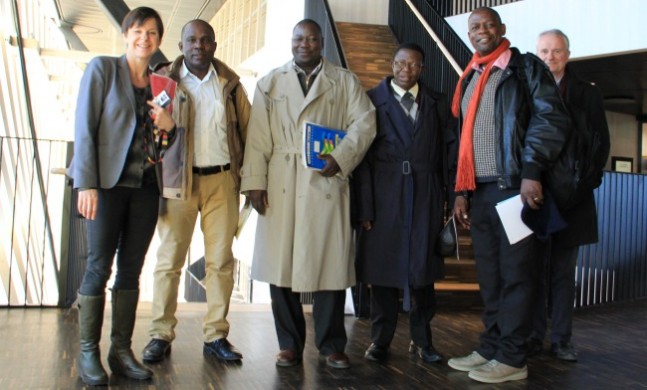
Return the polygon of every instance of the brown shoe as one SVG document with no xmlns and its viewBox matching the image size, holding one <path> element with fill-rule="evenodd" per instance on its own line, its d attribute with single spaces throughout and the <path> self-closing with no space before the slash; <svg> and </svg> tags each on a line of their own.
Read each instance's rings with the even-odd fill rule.
<svg viewBox="0 0 647 390">
<path fill-rule="evenodd" d="M 276 365 L 282 367 L 290 367 L 298 365 L 301 361 L 301 356 L 297 354 L 294 350 L 289 349 L 287 350 L 281 350 L 276 356 Z"/>
<path fill-rule="evenodd" d="M 326 360 L 326 364 L 330 367 L 334 368 L 345 369 L 350 367 L 349 359 L 347 355 L 343 352 L 336 352 L 327 356 Z"/>
</svg>

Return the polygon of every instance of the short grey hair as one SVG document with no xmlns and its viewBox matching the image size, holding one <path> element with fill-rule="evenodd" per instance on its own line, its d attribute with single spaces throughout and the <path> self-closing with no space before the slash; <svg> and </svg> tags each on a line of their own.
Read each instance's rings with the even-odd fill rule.
<svg viewBox="0 0 647 390">
<path fill-rule="evenodd" d="M 569 52 L 570 50 L 570 42 L 568 37 L 564 32 L 559 29 L 550 29 L 540 33 L 538 37 L 541 37 L 547 35 L 554 35 L 558 36 L 562 38 L 566 44 L 566 48 Z"/>
</svg>

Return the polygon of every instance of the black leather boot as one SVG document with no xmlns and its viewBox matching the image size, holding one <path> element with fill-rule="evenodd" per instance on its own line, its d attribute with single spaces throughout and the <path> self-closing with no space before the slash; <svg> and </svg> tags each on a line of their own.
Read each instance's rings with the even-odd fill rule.
<svg viewBox="0 0 647 390">
<path fill-rule="evenodd" d="M 78 293 L 79 328 L 80 332 L 80 351 L 77 363 L 77 370 L 79 376 L 86 385 L 107 385 L 109 380 L 106 372 L 101 363 L 99 344 L 104 313 L 105 295 L 95 296 L 85 296 Z"/>
<path fill-rule="evenodd" d="M 135 322 L 139 291 L 137 290 L 112 290 L 112 322 L 111 345 L 108 357 L 108 363 L 113 373 L 134 379 L 143 380 L 149 379 L 153 376 L 153 372 L 147 367 L 136 360 L 131 348 L 131 341 Z"/>
</svg>

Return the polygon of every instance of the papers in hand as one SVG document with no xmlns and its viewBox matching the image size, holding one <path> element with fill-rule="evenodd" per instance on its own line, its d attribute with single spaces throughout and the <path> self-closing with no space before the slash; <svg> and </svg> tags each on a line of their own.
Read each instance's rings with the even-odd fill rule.
<svg viewBox="0 0 647 390">
<path fill-rule="evenodd" d="M 521 220 L 521 213 L 523 206 L 520 195 L 517 195 L 513 197 L 500 202 L 495 206 L 509 241 L 511 245 L 515 244 L 534 232 Z"/>
<path fill-rule="evenodd" d="M 342 130 L 329 128 L 324 126 L 308 122 L 305 122 L 303 136 L 303 151 L 302 149 L 303 162 L 306 167 L 316 170 L 321 170 L 325 167 L 326 161 L 318 158 L 319 154 L 330 154 L 334 149 L 345 136 L 346 132 Z"/>
<path fill-rule="evenodd" d="M 151 73 L 149 77 L 150 80 L 151 90 L 153 97 L 153 101 L 157 104 L 165 108 L 170 112 L 172 112 L 172 101 L 175 95 L 177 84 L 173 79 L 156 73 Z"/>
</svg>

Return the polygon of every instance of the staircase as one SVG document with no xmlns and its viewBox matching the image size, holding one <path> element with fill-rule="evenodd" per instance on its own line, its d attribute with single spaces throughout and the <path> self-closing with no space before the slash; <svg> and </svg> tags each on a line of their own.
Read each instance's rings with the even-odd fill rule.
<svg viewBox="0 0 647 390">
<path fill-rule="evenodd" d="M 387 76 L 392 74 L 391 60 L 398 44 L 396 39 L 388 26 L 341 22 L 337 22 L 336 25 L 345 58 L 349 69 L 358 76 L 364 89 L 368 90 L 376 86 Z"/>
<path fill-rule="evenodd" d="M 444 259 L 445 269 L 445 278 L 441 281 L 435 283 L 436 290 L 445 291 L 478 291 L 479 289 L 476 275 L 475 262 L 471 242 L 471 237 L 469 231 L 458 227 L 458 256 L 449 257 Z"/>
</svg>

